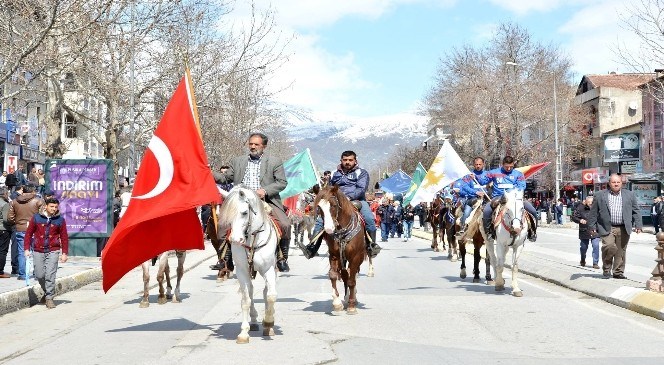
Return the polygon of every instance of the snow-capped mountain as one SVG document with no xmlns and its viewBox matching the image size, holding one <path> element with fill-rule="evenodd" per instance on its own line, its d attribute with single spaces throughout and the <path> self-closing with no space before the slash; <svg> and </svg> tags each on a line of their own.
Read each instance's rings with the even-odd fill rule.
<svg viewBox="0 0 664 365">
<path fill-rule="evenodd" d="M 401 114 L 378 117 L 363 118 L 349 117 L 338 115 L 316 115 L 310 112 L 298 110 L 289 110 L 283 113 L 287 118 L 289 123 L 288 132 L 298 150 L 310 148 L 315 163 L 321 170 L 332 170 L 337 166 L 342 152 L 346 150 L 352 150 L 356 152 L 360 165 L 365 168 L 370 169 L 385 166 L 384 162 L 393 151 L 401 146 L 411 147 L 420 145 L 426 137 L 428 121 L 426 117 L 410 114 Z"/>
</svg>

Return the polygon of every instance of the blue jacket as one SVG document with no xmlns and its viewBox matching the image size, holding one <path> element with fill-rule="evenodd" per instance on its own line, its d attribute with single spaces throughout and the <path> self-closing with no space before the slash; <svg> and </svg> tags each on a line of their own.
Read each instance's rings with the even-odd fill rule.
<svg viewBox="0 0 664 365">
<path fill-rule="evenodd" d="M 462 180 L 461 188 L 460 193 L 461 197 L 466 198 L 473 198 L 477 196 L 477 192 L 482 190 L 485 186 L 490 180 L 488 176 L 488 172 L 484 170 L 477 171 L 473 169 L 472 174 L 465 176 Z M 477 184 L 473 178 L 473 175 L 477 181 Z"/>
<path fill-rule="evenodd" d="M 338 185 L 342 192 L 351 200 L 357 200 L 362 201 L 366 200 L 365 196 L 367 188 L 369 185 L 369 175 L 367 171 L 356 166 L 346 174 L 339 165 L 337 171 L 335 171 L 330 180 L 330 185 Z"/>
<path fill-rule="evenodd" d="M 486 172 L 490 182 L 493 182 L 492 194 L 492 198 L 501 197 L 505 192 L 515 188 L 522 191 L 526 189 L 526 181 L 523 173 L 515 169 L 508 173 L 505 172 L 502 167 L 500 167 Z"/>
</svg>

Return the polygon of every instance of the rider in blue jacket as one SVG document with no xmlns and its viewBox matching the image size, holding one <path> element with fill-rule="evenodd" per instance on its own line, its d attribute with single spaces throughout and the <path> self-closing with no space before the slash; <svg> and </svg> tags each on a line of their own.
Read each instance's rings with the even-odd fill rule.
<svg viewBox="0 0 664 365">
<path fill-rule="evenodd" d="M 498 199 L 503 196 L 505 192 L 513 189 L 517 189 L 523 191 L 526 187 L 526 181 L 522 172 L 514 169 L 514 158 L 510 156 L 505 156 L 502 162 L 502 167 L 491 170 L 487 173 L 489 181 L 493 183 L 492 192 L 492 200 Z M 493 229 L 492 219 L 493 209 L 490 204 L 486 204 L 483 213 L 483 221 L 485 232 L 493 238 L 495 238 L 495 233 Z M 527 200 L 523 200 L 524 207 L 533 217 L 537 217 L 535 208 Z M 535 242 L 537 237 L 536 226 L 530 229 L 528 233 L 528 240 Z"/>
<path fill-rule="evenodd" d="M 471 174 L 464 177 L 461 181 L 461 186 L 460 195 L 464 205 L 463 210 L 463 215 L 461 219 L 461 231 L 459 235 L 463 234 L 466 228 L 465 223 L 472 210 L 473 205 L 475 204 L 478 198 L 483 199 L 486 192 L 485 188 L 489 181 L 488 172 L 484 170 L 485 162 L 482 157 L 476 157 L 473 161 L 473 166 L 474 168 Z"/>
<path fill-rule="evenodd" d="M 353 151 L 344 151 L 341 156 L 341 162 L 337 169 L 332 176 L 329 183 L 332 186 L 337 185 L 339 188 L 349 200 L 359 202 L 361 206 L 360 212 L 365 222 L 365 227 L 372 240 L 371 244 L 367 248 L 368 254 L 374 258 L 382 248 L 376 244 L 376 229 L 375 218 L 366 199 L 366 191 L 369 185 L 369 175 L 367 171 L 358 166 L 356 155 Z M 321 244 L 322 238 L 319 234 L 323 228 L 323 220 L 320 216 L 316 221 L 313 234 L 312 232 L 313 240 L 306 246 L 300 246 L 305 257 L 310 258 L 315 256 Z"/>
</svg>

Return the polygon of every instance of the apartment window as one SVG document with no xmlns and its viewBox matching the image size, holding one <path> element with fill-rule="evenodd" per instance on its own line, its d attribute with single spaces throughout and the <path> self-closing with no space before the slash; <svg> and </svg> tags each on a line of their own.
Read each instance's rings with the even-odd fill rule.
<svg viewBox="0 0 664 365">
<path fill-rule="evenodd" d="M 65 137 L 68 138 L 78 138 L 78 127 L 76 122 L 74 118 L 71 116 L 67 114 L 65 120 Z"/>
</svg>

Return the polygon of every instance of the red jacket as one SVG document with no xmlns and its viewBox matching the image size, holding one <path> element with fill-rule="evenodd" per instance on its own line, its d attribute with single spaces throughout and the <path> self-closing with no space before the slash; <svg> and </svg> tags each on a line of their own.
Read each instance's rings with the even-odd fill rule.
<svg viewBox="0 0 664 365">
<path fill-rule="evenodd" d="M 33 215 L 28 225 L 25 236 L 24 245 L 24 250 L 30 250 L 31 246 L 34 251 L 44 253 L 59 250 L 61 249 L 63 254 L 68 254 L 68 236 L 65 219 L 58 212 L 52 217 L 48 217 L 42 213 Z"/>
</svg>

